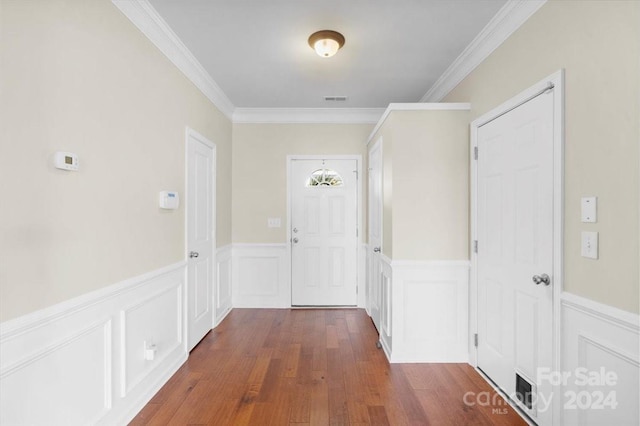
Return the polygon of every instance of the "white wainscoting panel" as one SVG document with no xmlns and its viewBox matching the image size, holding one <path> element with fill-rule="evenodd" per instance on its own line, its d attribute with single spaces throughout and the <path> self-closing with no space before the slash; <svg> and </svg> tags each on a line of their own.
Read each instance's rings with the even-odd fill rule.
<svg viewBox="0 0 640 426">
<path fill-rule="evenodd" d="M 396 302 L 393 298 L 392 290 L 394 285 L 394 281 L 392 262 L 389 258 L 382 254 L 380 256 L 380 275 L 379 284 L 380 288 L 373 290 L 378 292 L 379 298 L 380 321 L 379 334 L 380 342 L 385 353 L 390 362 L 393 362 L 393 350 L 394 328 L 395 320 L 394 315 L 398 314 L 404 308 L 393 304 Z"/>
<path fill-rule="evenodd" d="M 451 362 L 468 362 L 468 309 L 469 261 L 400 261 L 381 256 L 380 321 L 380 341 L 390 362 L 395 363 L 432 362 L 444 363 Z"/>
<path fill-rule="evenodd" d="M 392 261 L 393 277 L 392 299 L 393 303 L 393 343 L 391 362 L 468 362 L 468 307 L 469 261 L 427 261 L 423 262 L 405 261 Z"/>
<path fill-rule="evenodd" d="M 57 425 L 126 424 L 160 388 L 186 359 L 184 312 L 185 262 L 180 263 L 145 274 L 10 321 L 0 324 L 0 424 Z M 144 343 L 157 345 L 154 360 L 144 360 Z"/>
<path fill-rule="evenodd" d="M 360 249 L 358 255 L 358 269 L 357 273 L 358 281 L 358 292 L 357 303 L 359 308 L 368 309 L 367 304 L 366 284 L 366 280 L 368 268 L 368 244 L 364 243 L 360 243 Z"/>
<path fill-rule="evenodd" d="M 640 415 L 638 404 L 640 397 L 640 359 L 639 316 L 565 292 L 561 296 L 561 373 L 568 375 L 562 386 L 559 403 L 561 414 L 558 424 L 569 425 L 640 425 Z M 580 382 L 585 375 L 592 375 L 597 379 L 603 376 L 602 372 L 615 375 L 615 379 L 609 383 L 580 386 Z M 614 396 L 608 402 L 615 401 L 615 409 L 604 399 L 610 394 Z"/>
<path fill-rule="evenodd" d="M 214 297 L 215 306 L 214 313 L 214 327 L 220 323 L 232 309 L 232 245 L 227 245 L 217 249 L 216 260 L 216 275 Z"/>
<path fill-rule="evenodd" d="M 234 308 L 287 308 L 291 307 L 290 280 L 290 273 L 287 244 L 234 244 L 232 251 L 232 296 Z"/>
</svg>

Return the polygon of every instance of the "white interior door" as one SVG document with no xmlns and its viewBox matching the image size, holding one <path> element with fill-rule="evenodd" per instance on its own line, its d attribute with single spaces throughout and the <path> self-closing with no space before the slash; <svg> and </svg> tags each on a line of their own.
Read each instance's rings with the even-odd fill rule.
<svg viewBox="0 0 640 426">
<path fill-rule="evenodd" d="M 369 152 L 368 162 L 369 166 L 368 207 L 369 219 L 368 223 L 369 267 L 367 285 L 367 306 L 372 319 L 377 329 L 380 330 L 381 312 L 381 265 L 380 258 L 382 246 L 382 214 L 383 210 L 382 191 L 382 141 L 378 140 L 371 148 Z"/>
<path fill-rule="evenodd" d="M 291 163 L 291 222 L 292 292 L 292 306 L 352 306 L 357 304 L 357 160 L 327 160 L 293 159 Z"/>
<path fill-rule="evenodd" d="M 188 263 L 187 296 L 188 337 L 187 342 L 189 351 L 210 331 L 213 325 L 213 299 L 212 295 L 214 263 L 215 230 L 214 211 L 215 167 L 215 146 L 204 138 L 194 132 L 188 132 L 187 139 L 187 192 L 186 196 L 187 232 L 187 240 L 186 244 Z"/>
<path fill-rule="evenodd" d="M 478 241 L 477 268 L 478 290 L 478 366 L 530 416 L 540 424 L 550 424 L 551 412 L 546 406 L 552 392 L 547 382 L 537 382 L 538 367 L 552 368 L 553 324 L 553 159 L 553 93 L 545 92 L 478 129 L 477 196 L 477 231 Z M 531 403 L 518 401 L 517 393 L 526 394 L 527 385 L 531 384 Z"/>
</svg>

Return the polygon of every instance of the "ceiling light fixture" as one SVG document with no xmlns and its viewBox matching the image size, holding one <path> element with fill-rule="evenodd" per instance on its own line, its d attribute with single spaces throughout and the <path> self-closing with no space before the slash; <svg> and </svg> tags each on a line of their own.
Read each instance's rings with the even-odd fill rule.
<svg viewBox="0 0 640 426">
<path fill-rule="evenodd" d="M 329 30 L 322 30 L 314 33 L 309 37 L 308 42 L 310 46 L 314 49 L 319 56 L 324 57 L 330 57 L 336 54 L 336 52 L 345 44 L 345 39 L 343 35 L 335 31 Z"/>
</svg>

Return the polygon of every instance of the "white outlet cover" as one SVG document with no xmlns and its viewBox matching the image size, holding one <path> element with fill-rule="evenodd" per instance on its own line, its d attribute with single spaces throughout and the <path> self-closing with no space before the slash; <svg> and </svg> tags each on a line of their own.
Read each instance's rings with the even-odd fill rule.
<svg viewBox="0 0 640 426">
<path fill-rule="evenodd" d="M 583 231 L 581 235 L 581 253 L 582 257 L 594 259 L 598 259 L 598 232 Z"/>
</svg>

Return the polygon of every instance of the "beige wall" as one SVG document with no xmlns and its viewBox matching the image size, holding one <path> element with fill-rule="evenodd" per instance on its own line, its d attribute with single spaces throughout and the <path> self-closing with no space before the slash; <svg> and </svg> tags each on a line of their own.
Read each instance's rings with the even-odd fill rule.
<svg viewBox="0 0 640 426">
<path fill-rule="evenodd" d="M 468 111 L 427 110 L 423 111 L 391 111 L 371 142 L 383 138 L 383 253 L 391 259 L 402 260 L 465 260 L 469 258 L 468 245 L 469 156 Z"/>
<path fill-rule="evenodd" d="M 286 155 L 329 155 L 342 154 L 361 155 L 366 162 L 366 148 L 365 143 L 374 125 L 364 124 L 233 124 L 233 243 L 286 243 L 287 204 Z M 280 217 L 282 224 L 282 228 L 267 228 L 268 217 Z"/>
<path fill-rule="evenodd" d="M 639 170 L 640 110 L 639 106 L 640 80 L 640 1 L 551 1 L 546 4 L 445 98 L 449 102 L 472 102 L 472 120 L 559 69 L 564 68 L 566 80 L 565 134 L 565 290 L 610 305 L 632 312 L 639 312 Z M 600 257 L 597 261 L 580 257 L 580 231 L 598 231 L 600 238 Z M 584 224 L 580 222 L 580 198 L 584 196 L 598 196 L 598 224 Z"/>
<path fill-rule="evenodd" d="M 0 209 L 0 320 L 10 319 L 184 259 L 185 125 L 195 129 L 218 145 L 218 245 L 231 243 L 231 123 L 108 1 L 2 1 L 1 5 L 0 85 L 0 178 L 3 196 Z M 52 155 L 59 150 L 75 152 L 80 157 L 79 172 L 66 172 L 52 168 Z M 156 204 L 159 190 L 177 190 L 183 198 L 178 211 L 161 211 Z"/>
<path fill-rule="evenodd" d="M 416 111 L 394 112 L 393 165 L 393 258 L 405 260 L 469 260 L 468 244 L 469 152 L 468 111 L 435 111 Z"/>
</svg>

